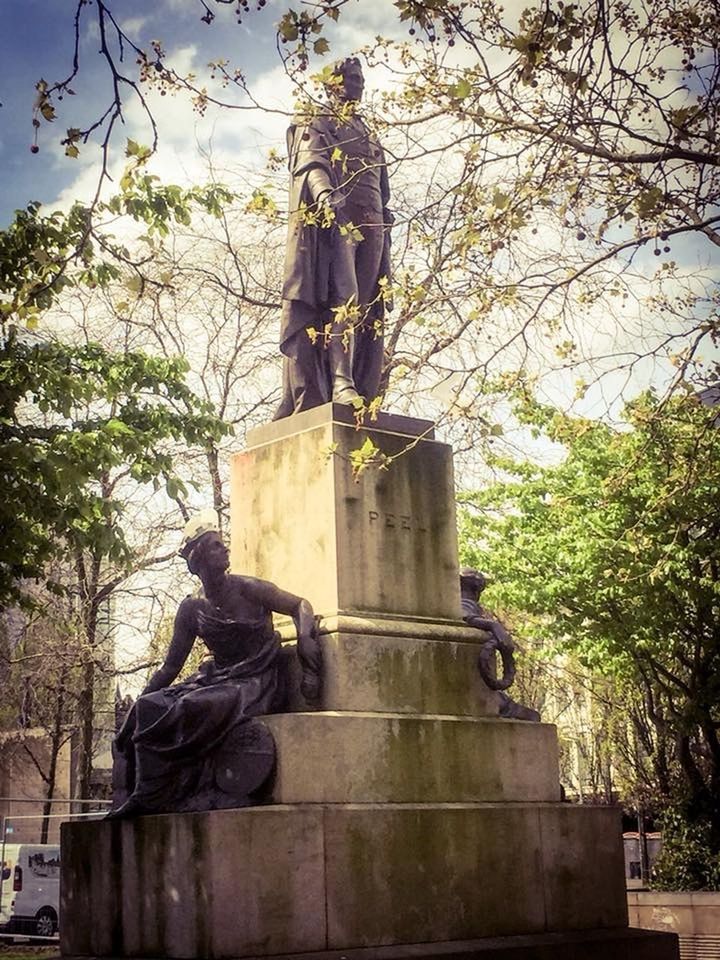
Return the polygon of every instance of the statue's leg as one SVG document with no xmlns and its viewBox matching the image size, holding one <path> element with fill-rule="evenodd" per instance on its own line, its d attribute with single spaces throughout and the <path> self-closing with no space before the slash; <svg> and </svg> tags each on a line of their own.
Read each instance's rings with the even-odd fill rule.
<svg viewBox="0 0 720 960">
<path fill-rule="evenodd" d="M 362 210 L 361 228 L 364 238 L 356 251 L 356 268 L 359 302 L 361 306 L 361 314 L 354 334 L 355 348 L 353 375 L 357 389 L 368 401 L 375 397 L 379 390 L 383 360 L 383 344 L 382 329 L 376 329 L 375 318 L 381 318 L 383 313 L 382 305 L 377 304 L 379 293 L 378 282 L 384 247 L 383 215 L 381 211 Z"/>
<path fill-rule="evenodd" d="M 363 400 L 356 390 L 352 374 L 353 339 L 350 335 L 345 343 L 344 333 L 347 328 L 346 325 L 334 325 L 332 336 L 328 345 L 328 354 L 333 385 L 332 392 L 332 398 L 333 402 L 358 406 L 362 406 Z"/>
<path fill-rule="evenodd" d="M 173 810 L 175 799 L 187 790 L 187 780 L 192 778 L 192 774 L 180 770 L 176 761 L 166 759 L 162 749 L 170 744 L 171 739 L 179 736 L 177 729 L 172 725 L 153 734 L 168 713 L 170 706 L 163 689 L 140 696 L 133 707 L 134 728 L 125 753 L 132 751 L 126 774 L 128 785 L 132 780 L 132 787 L 124 803 L 115 807 L 109 817 L 129 817 L 146 813 Z"/>
<path fill-rule="evenodd" d="M 115 810 L 123 805 L 134 790 L 135 782 L 135 767 L 134 748 L 132 742 L 129 743 L 129 749 L 121 749 L 116 739 L 112 745 L 113 766 L 112 771 L 112 805 Z"/>
<path fill-rule="evenodd" d="M 351 319 L 342 312 L 333 314 L 333 320 L 326 348 L 329 361 L 332 383 L 332 402 L 343 403 L 359 407 L 362 403 L 362 399 L 356 389 L 352 374 L 354 342 L 351 326 Z M 333 245 L 333 257 L 331 265 L 331 280 L 332 302 L 339 308 L 356 306 L 358 301 L 357 283 L 355 269 L 355 253 L 358 243 L 349 236 L 343 236 L 337 231 Z"/>
<path fill-rule="evenodd" d="M 134 703 L 125 717 L 124 721 L 112 743 L 113 766 L 112 771 L 112 804 L 114 810 L 123 805 L 134 790 L 136 781 L 135 760 L 135 752 L 133 740 L 136 724 L 136 708 Z"/>
<path fill-rule="evenodd" d="M 331 385 L 326 352 L 321 347 L 320 342 L 313 342 L 306 329 L 322 327 L 315 309 L 299 301 L 283 301 L 283 336 L 281 347 L 283 354 L 283 397 L 273 419 L 278 420 L 304 410 L 329 402 L 331 398 Z"/>
<path fill-rule="evenodd" d="M 381 211 L 364 210 L 362 214 L 362 223 L 360 228 L 363 235 L 363 241 L 357 244 L 355 252 L 355 268 L 357 280 L 359 302 L 362 308 L 367 309 L 369 304 L 373 302 L 378 293 L 378 281 L 384 243 L 384 231 Z"/>
</svg>

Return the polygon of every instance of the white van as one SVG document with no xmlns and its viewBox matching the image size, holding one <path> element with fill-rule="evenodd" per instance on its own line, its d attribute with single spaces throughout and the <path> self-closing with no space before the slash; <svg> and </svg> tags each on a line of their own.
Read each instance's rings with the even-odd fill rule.
<svg viewBox="0 0 720 960">
<path fill-rule="evenodd" d="M 36 844 L 0 844 L 0 932 L 50 937 L 58 932 L 60 869 L 60 845 Z"/>
</svg>

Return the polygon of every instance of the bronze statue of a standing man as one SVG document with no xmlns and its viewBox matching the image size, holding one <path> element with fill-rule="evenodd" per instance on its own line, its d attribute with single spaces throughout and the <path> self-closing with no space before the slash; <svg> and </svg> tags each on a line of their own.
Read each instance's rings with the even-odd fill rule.
<svg viewBox="0 0 720 960">
<path fill-rule="evenodd" d="M 364 80 L 360 62 L 352 57 L 335 66 L 339 84 L 329 87 L 329 107 L 305 123 L 290 126 L 287 136 L 290 177 L 289 228 L 284 275 L 280 350 L 284 354 L 283 398 L 275 416 L 275 420 L 327 402 L 358 404 L 362 398 L 369 401 L 378 394 L 383 356 L 382 324 L 385 306 L 380 279 L 390 279 L 390 228 L 393 218 L 388 209 L 389 184 L 384 152 L 354 107 L 362 97 Z"/>
</svg>

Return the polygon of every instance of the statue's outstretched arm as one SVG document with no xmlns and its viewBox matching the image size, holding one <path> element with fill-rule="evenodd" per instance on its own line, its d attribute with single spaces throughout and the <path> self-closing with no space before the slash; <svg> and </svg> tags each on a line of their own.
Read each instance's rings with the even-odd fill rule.
<svg viewBox="0 0 720 960">
<path fill-rule="evenodd" d="M 510 634 L 500 622 L 496 620 L 473 616 L 464 619 L 470 626 L 490 632 L 495 639 L 499 649 L 505 648 L 510 651 L 514 650 L 514 643 Z"/>
</svg>

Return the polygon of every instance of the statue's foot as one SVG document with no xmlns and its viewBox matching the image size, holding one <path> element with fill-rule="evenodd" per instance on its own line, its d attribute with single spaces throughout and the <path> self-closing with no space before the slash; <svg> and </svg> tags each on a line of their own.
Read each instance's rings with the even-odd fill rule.
<svg viewBox="0 0 720 960">
<path fill-rule="evenodd" d="M 504 718 L 534 722 L 540 722 L 541 718 L 540 713 L 534 709 L 521 704 L 515 701 L 506 694 L 501 692 L 500 699 L 499 716 Z"/>
<path fill-rule="evenodd" d="M 332 402 L 336 403 L 349 405 L 358 408 L 364 405 L 364 399 L 357 391 L 354 386 L 348 384 L 333 388 Z"/>
</svg>

